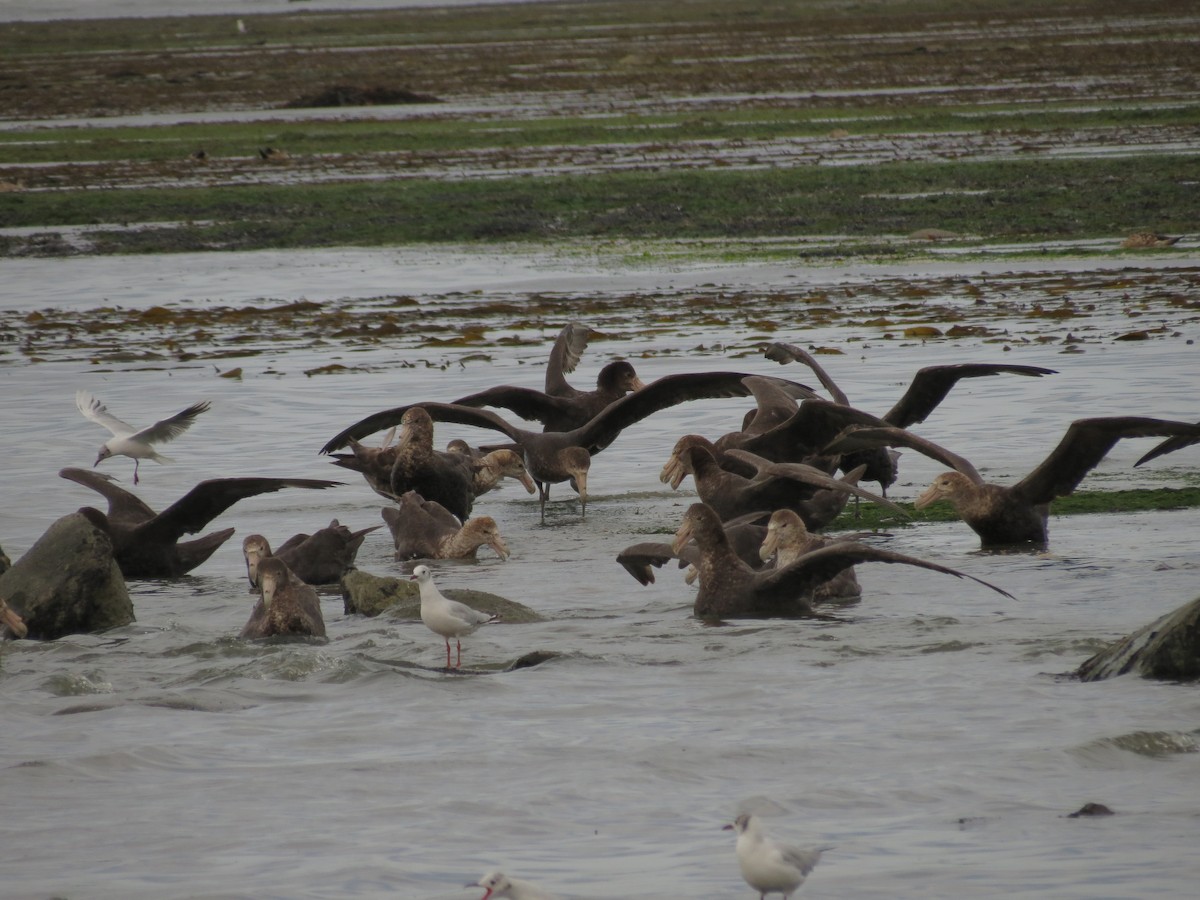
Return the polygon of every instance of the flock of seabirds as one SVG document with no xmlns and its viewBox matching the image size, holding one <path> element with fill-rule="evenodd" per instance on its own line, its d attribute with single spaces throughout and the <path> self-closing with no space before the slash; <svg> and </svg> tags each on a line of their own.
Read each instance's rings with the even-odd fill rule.
<svg viewBox="0 0 1200 900">
<path fill-rule="evenodd" d="M 387 525 L 399 560 L 470 559 L 485 545 L 506 560 L 510 552 L 492 516 L 470 516 L 475 500 L 508 477 L 537 493 L 542 523 L 551 486 L 566 483 L 578 496 L 580 515 L 586 517 L 590 459 L 613 443 L 625 428 L 675 404 L 707 398 L 746 397 L 754 401 L 739 427 L 714 439 L 688 434 L 678 438 L 660 474 L 675 489 L 690 475 L 700 500 L 688 507 L 672 541 L 633 544 L 616 558 L 642 585 L 654 581 L 654 570 L 674 562 L 697 587 L 693 614 L 706 620 L 815 616 L 821 604 L 856 599 L 860 593 L 853 566 L 869 562 L 904 564 L 972 580 L 1009 597 L 1005 590 L 955 569 L 863 542 L 860 535 L 819 535 L 853 497 L 905 512 L 885 497 L 897 476 L 897 447 L 914 450 L 948 466 L 913 503 L 917 510 L 944 499 L 978 535 L 982 549 L 1046 548 L 1049 503 L 1070 493 L 1122 437 L 1164 437 L 1137 464 L 1200 442 L 1200 425 L 1135 415 L 1076 419 L 1044 460 L 1019 482 L 1005 486 L 985 482 L 971 461 L 909 430 L 927 418 L 961 378 L 1008 376 L 1042 377 L 1056 372 L 1036 366 L 972 363 L 930 366 L 917 371 L 904 395 L 881 417 L 857 409 L 813 356 L 800 347 L 776 342 L 763 349 L 768 360 L 805 365 L 828 393 L 828 399 L 802 383 L 778 377 L 721 371 L 668 375 L 645 385 L 627 360 L 612 361 L 600 369 L 595 390 L 579 390 L 567 381 L 596 332 L 583 323 L 565 325 L 550 351 L 543 390 L 503 385 L 448 402 L 419 402 L 375 413 L 344 429 L 320 449 L 390 502 L 379 525 L 354 531 L 336 521 L 312 534 L 298 534 L 273 549 L 265 535 L 252 534 L 242 542 L 248 579 L 259 594 L 242 637 L 326 636 L 316 585 L 337 584 L 350 569 L 367 533 Z M 111 431 L 92 469 L 64 468 L 59 475 L 89 487 L 108 501 L 107 513 L 87 506 L 79 511 L 112 539 L 115 558 L 125 578 L 177 578 L 205 562 L 233 533 L 233 527 L 184 541 L 241 499 L 286 488 L 326 489 L 341 481 L 258 477 L 205 480 L 160 514 L 94 467 L 114 455 L 133 458 L 135 486 L 140 460 L 166 461 L 155 447 L 182 435 L 210 405 L 203 401 L 139 431 L 115 416 L 94 396 L 82 391 L 75 397 L 81 414 Z M 787 846 L 768 838 L 755 816 L 742 815 L 732 824 L 742 876 L 759 895 L 794 893 L 818 861 L 821 851 Z M 445 641 L 447 669 L 461 668 L 461 639 L 496 617 L 442 595 L 429 565 L 415 566 L 422 622 Z M 500 433 L 506 441 L 473 448 L 459 439 L 439 451 L 433 441 L 437 422 L 474 426 Z M 493 871 L 476 883 L 488 897 L 534 900 L 550 896 L 524 881 Z M 24 636 L 22 621 L 0 598 L 0 624 L 13 636 Z M 505 409 L 541 430 L 519 427 L 486 407 Z M 387 429 L 380 446 L 367 446 L 360 440 Z M 880 493 L 866 490 L 860 482 L 876 483 Z"/>
</svg>

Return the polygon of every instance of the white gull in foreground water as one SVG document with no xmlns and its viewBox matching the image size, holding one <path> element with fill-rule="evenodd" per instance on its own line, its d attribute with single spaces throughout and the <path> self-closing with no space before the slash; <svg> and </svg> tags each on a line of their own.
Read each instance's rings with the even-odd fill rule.
<svg viewBox="0 0 1200 900">
<path fill-rule="evenodd" d="M 551 895 L 541 890 L 531 883 L 522 879 L 512 878 L 499 871 L 486 873 L 478 882 L 471 883 L 466 886 L 477 886 L 485 888 L 485 892 L 480 900 L 498 900 L 503 897 L 509 900 L 555 900 Z"/>
<path fill-rule="evenodd" d="M 748 884 L 759 893 L 762 900 L 770 893 L 780 893 L 785 899 L 797 890 L 819 861 L 823 851 L 831 848 L 804 849 L 779 843 L 766 835 L 758 819 L 750 814 L 740 814 L 732 824 L 724 826 L 725 830 L 733 830 L 737 832 L 736 854 L 743 877 Z"/>
<path fill-rule="evenodd" d="M 171 460 L 158 453 L 152 444 L 168 442 L 184 433 L 193 423 L 196 417 L 210 408 L 208 400 L 199 402 L 169 418 L 158 421 L 152 425 L 139 430 L 111 414 L 103 403 L 86 391 L 77 391 L 76 404 L 80 412 L 88 419 L 101 425 L 114 435 L 101 446 L 94 467 L 111 456 L 122 455 L 135 459 L 134 484 L 138 483 L 138 467 L 141 459 L 151 459 L 160 464 Z"/>
</svg>

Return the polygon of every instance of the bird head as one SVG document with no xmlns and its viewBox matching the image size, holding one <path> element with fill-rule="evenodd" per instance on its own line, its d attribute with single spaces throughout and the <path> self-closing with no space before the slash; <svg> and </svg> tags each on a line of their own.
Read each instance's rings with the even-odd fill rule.
<svg viewBox="0 0 1200 900">
<path fill-rule="evenodd" d="M 274 601 L 277 593 L 284 587 L 288 580 L 288 569 L 282 561 L 273 557 L 267 557 L 260 562 L 257 570 L 258 584 L 264 606 L 269 609 Z"/>
<path fill-rule="evenodd" d="M 474 886 L 485 887 L 485 892 L 479 900 L 486 900 L 494 896 L 498 898 L 508 896 L 512 885 L 509 879 L 502 872 L 491 872 L 484 875 L 477 883 L 468 883 L 468 887 Z"/>
<path fill-rule="evenodd" d="M 969 479 L 957 472 L 944 472 L 936 477 L 929 487 L 914 501 L 914 508 L 919 510 L 941 499 L 953 500 L 959 493 L 960 486 L 965 482 L 969 483 Z"/>
<path fill-rule="evenodd" d="M 243 553 L 247 569 L 247 575 L 252 588 L 258 585 L 258 569 L 262 560 L 271 555 L 271 550 L 267 539 L 259 534 L 253 534 L 246 537 L 243 542 Z"/>
</svg>

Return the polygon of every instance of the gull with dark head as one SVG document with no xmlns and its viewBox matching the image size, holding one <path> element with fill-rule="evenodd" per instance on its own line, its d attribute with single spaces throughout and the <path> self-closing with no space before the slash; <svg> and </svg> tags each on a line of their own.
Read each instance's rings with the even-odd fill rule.
<svg viewBox="0 0 1200 900">
<path fill-rule="evenodd" d="M 174 415 L 139 430 L 111 414 L 103 403 L 85 390 L 76 393 L 76 406 L 85 417 L 109 430 L 113 436 L 101 446 L 94 467 L 111 456 L 123 455 L 135 459 L 134 484 L 139 484 L 138 469 L 141 459 L 150 459 L 160 463 L 169 462 L 171 458 L 160 455 L 153 445 L 173 440 L 190 428 L 197 416 L 210 408 L 209 401 L 201 401 Z"/>
</svg>

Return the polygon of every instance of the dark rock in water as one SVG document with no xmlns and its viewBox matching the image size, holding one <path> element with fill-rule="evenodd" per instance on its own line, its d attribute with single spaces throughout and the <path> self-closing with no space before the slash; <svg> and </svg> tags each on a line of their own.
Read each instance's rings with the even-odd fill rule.
<svg viewBox="0 0 1200 900">
<path fill-rule="evenodd" d="M 1200 597 L 1162 617 L 1093 656 L 1082 664 L 1076 674 L 1082 681 L 1094 681 L 1134 672 L 1145 677 L 1166 680 L 1192 680 L 1200 678 Z"/>
<path fill-rule="evenodd" d="M 376 576 L 358 569 L 345 574 L 341 582 L 345 613 L 375 617 L 386 610 L 396 617 L 420 619 L 419 590 L 416 581 L 390 576 Z M 507 624 L 543 621 L 543 617 L 528 607 L 491 593 L 468 589 L 441 589 L 444 595 L 486 613 L 499 615 L 501 622 Z"/>
<path fill-rule="evenodd" d="M 11 561 L 0 547 L 0 574 L 2 574 L 11 567 Z"/>
<path fill-rule="evenodd" d="M 120 570 L 113 556 L 113 547 L 108 535 L 79 513 L 73 513 L 56 521 L 30 550 L 0 577 L 0 591 L 11 607 L 24 621 L 30 639 L 53 640 L 69 634 L 97 632 L 133 623 L 135 617 L 132 603 Z"/>
<path fill-rule="evenodd" d="M 514 671 L 534 667 L 555 658 L 559 657 L 561 654 L 550 651 L 532 651 L 520 657 L 507 667 L 504 671 Z"/>
<path fill-rule="evenodd" d="M 1087 802 L 1080 809 L 1066 816 L 1070 818 L 1087 817 L 1097 817 L 1110 816 L 1115 814 L 1110 808 L 1103 804 L 1094 802 Z"/>
</svg>

